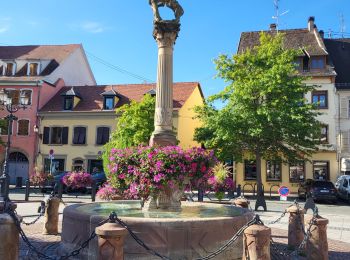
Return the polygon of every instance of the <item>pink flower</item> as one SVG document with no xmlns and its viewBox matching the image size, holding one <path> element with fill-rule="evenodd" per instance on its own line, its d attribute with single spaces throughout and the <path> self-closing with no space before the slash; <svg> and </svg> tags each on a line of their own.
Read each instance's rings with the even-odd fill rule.
<svg viewBox="0 0 350 260">
<path fill-rule="evenodd" d="M 207 166 L 203 165 L 201 167 L 201 173 L 204 173 L 202 174 L 206 173 L 207 168 L 205 167 Z"/>
<path fill-rule="evenodd" d="M 123 173 L 119 175 L 118 178 L 121 179 L 125 179 L 125 173 L 124 175 Z"/>
<path fill-rule="evenodd" d="M 197 163 L 193 162 L 191 164 L 191 169 L 193 173 L 194 171 L 194 174 L 197 170 Z"/>
</svg>

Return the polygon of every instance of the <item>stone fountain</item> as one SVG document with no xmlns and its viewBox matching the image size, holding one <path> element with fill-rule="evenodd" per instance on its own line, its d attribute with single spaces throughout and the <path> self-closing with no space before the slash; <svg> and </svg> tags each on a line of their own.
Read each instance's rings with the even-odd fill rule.
<svg viewBox="0 0 350 260">
<path fill-rule="evenodd" d="M 141 210 L 140 201 L 125 201 L 72 205 L 65 208 L 63 215 L 62 240 L 60 250 L 62 254 L 69 252 L 85 241 L 100 222 L 108 217 L 111 212 L 115 211 L 122 220 L 151 248 L 161 254 L 173 260 L 195 259 L 205 256 L 222 246 L 244 225 L 253 218 L 253 213 L 245 209 L 229 205 L 183 202 L 180 207 L 180 196 L 174 194 L 164 194 L 158 202 L 152 201 L 147 202 L 143 210 Z M 172 92 L 173 76 L 173 48 L 180 29 L 180 19 L 184 12 L 177 0 L 148 0 L 154 12 L 154 28 L 153 35 L 158 45 L 158 62 L 155 117 L 155 128 L 150 141 L 150 145 L 167 146 L 176 144 L 176 136 L 172 129 L 173 96 Z M 126 238 L 124 249 L 125 259 L 129 260 L 139 259 L 146 260 L 159 258 L 151 255 L 130 237 Z M 241 237 L 223 253 L 213 259 L 241 259 L 243 246 Z M 93 240 L 81 254 L 81 259 L 96 259 L 97 241 Z M 175 19 L 171 20 L 163 20 L 160 16 L 158 7 L 167 6 L 174 11 Z"/>
</svg>

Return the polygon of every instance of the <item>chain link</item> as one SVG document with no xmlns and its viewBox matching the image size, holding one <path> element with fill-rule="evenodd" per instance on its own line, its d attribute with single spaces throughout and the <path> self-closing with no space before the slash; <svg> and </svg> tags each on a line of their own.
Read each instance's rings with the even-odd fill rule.
<svg viewBox="0 0 350 260">
<path fill-rule="evenodd" d="M 96 237 L 96 235 L 95 231 L 92 232 L 87 240 L 85 240 L 79 248 L 74 250 L 69 254 L 62 256 L 55 257 L 53 256 L 49 256 L 41 252 L 31 243 L 21 227 L 21 223 L 16 214 L 15 211 L 9 210 L 5 212 L 8 213 L 13 219 L 21 237 L 25 243 L 26 243 L 30 250 L 36 254 L 39 258 L 40 259 L 44 259 L 55 260 L 60 259 L 58 260 L 63 260 L 79 255 L 81 251 L 82 250 L 88 246 L 90 241 Z M 102 221 L 97 224 L 97 226 L 99 226 L 104 224 L 108 222 L 109 218 L 107 219 Z"/>
</svg>

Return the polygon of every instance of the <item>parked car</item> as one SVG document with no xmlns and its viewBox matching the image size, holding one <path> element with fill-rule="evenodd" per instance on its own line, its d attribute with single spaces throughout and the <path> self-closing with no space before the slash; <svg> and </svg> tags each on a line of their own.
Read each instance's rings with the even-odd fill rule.
<svg viewBox="0 0 350 260">
<path fill-rule="evenodd" d="M 338 194 L 339 197 L 348 201 L 349 203 L 350 201 L 350 175 L 341 175 L 337 180 L 335 186 L 337 190 Z"/>
<path fill-rule="evenodd" d="M 106 176 L 104 172 L 96 172 L 91 174 L 92 176 L 93 181 L 96 183 L 97 187 L 99 187 L 107 181 Z"/>
<path fill-rule="evenodd" d="M 337 191 L 333 183 L 329 181 L 313 180 L 308 179 L 305 183 L 302 184 L 298 191 L 298 194 L 299 198 L 306 198 L 310 196 L 316 201 L 330 201 L 333 203 L 337 203 Z"/>
</svg>

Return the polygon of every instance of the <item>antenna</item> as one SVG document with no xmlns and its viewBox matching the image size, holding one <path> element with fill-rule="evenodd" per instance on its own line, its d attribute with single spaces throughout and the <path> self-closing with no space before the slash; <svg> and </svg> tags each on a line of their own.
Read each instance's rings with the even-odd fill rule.
<svg viewBox="0 0 350 260">
<path fill-rule="evenodd" d="M 279 23 L 280 17 L 288 13 L 289 11 L 290 10 L 285 11 L 280 14 L 279 5 L 280 0 L 274 0 L 275 16 L 271 16 L 273 17 L 271 18 L 276 20 L 276 28 L 278 33 L 279 27 Z"/>
<path fill-rule="evenodd" d="M 345 21 L 343 13 L 341 13 L 340 16 L 340 29 L 341 37 L 344 38 L 344 34 L 346 30 Z"/>
</svg>

